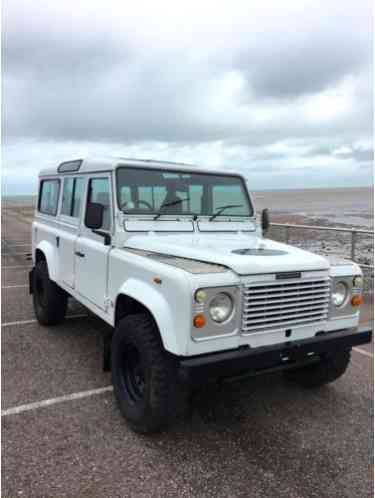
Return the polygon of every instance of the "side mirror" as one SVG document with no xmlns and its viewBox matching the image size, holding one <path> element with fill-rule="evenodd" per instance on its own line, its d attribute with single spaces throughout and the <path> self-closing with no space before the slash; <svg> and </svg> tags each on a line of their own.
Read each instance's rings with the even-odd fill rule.
<svg viewBox="0 0 375 498">
<path fill-rule="evenodd" d="M 263 233 L 266 233 L 268 231 L 270 223 L 269 214 L 269 212 L 267 208 L 265 209 L 263 209 L 262 214 L 261 221 L 262 229 Z"/>
<path fill-rule="evenodd" d="M 103 224 L 103 218 L 104 206 L 99 203 L 89 203 L 86 208 L 85 221 L 85 225 L 89 228 L 93 230 L 97 230 L 101 228 Z"/>
</svg>

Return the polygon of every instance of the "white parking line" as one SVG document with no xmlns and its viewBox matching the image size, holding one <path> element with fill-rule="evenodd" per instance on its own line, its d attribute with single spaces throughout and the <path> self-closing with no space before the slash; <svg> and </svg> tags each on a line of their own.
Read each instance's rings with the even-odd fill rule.
<svg viewBox="0 0 375 498">
<path fill-rule="evenodd" d="M 12 247 L 25 246 L 31 246 L 31 244 L 30 242 L 24 243 L 11 243 L 3 240 L 2 243 L 8 247 Z"/>
<path fill-rule="evenodd" d="M 31 320 L 26 320 L 10 322 L 2 323 L 2 327 L 12 326 L 23 325 L 34 323 L 38 323 L 36 319 L 29 319 Z M 85 314 L 77 314 L 75 315 L 70 315 L 66 316 L 66 319 L 87 318 L 89 315 Z"/>
<path fill-rule="evenodd" d="M 354 347 L 353 350 L 361 354 L 370 358 L 374 358 L 374 355 L 371 353 L 367 351 L 363 350 L 360 348 Z"/>
<path fill-rule="evenodd" d="M 19 265 L 17 266 L 2 266 L 1 268 L 2 270 L 11 269 L 19 269 L 24 268 L 22 269 L 27 269 L 33 267 L 30 265 Z"/>
<path fill-rule="evenodd" d="M 19 414 L 27 411 L 34 410 L 45 407 L 64 402 L 88 397 L 101 394 L 107 392 L 113 391 L 113 386 L 105 386 L 105 387 L 79 392 L 74 393 L 44 400 L 40 401 L 9 408 L 1 411 L 1 417 L 6 416 Z"/>
<path fill-rule="evenodd" d="M 3 289 L 23 288 L 28 287 L 30 286 L 26 284 L 18 285 L 10 285 L 0 287 Z"/>
</svg>

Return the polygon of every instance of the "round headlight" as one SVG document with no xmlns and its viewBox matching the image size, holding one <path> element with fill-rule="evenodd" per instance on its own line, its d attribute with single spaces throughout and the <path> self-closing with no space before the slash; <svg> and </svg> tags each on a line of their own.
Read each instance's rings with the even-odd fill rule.
<svg viewBox="0 0 375 498">
<path fill-rule="evenodd" d="M 353 286 L 356 288 L 362 288 L 363 286 L 364 281 L 362 276 L 355 276 L 353 279 Z"/>
<path fill-rule="evenodd" d="M 336 284 L 332 294 L 332 301 L 334 305 L 338 307 L 342 305 L 346 300 L 348 294 L 348 290 L 347 285 L 343 282 L 338 282 Z"/>
<path fill-rule="evenodd" d="M 229 318 L 232 313 L 233 309 L 233 300 L 228 294 L 224 293 L 219 293 L 210 301 L 209 308 L 209 313 L 212 319 L 216 322 L 220 323 L 225 322 Z"/>
</svg>

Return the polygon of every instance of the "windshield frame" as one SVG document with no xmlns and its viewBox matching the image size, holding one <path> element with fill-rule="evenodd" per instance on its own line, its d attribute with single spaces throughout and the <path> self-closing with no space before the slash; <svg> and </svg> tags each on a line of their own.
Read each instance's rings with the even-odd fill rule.
<svg viewBox="0 0 375 498">
<path fill-rule="evenodd" d="M 245 178 L 240 173 L 225 173 L 214 171 L 205 171 L 205 170 L 189 168 L 190 169 L 180 168 L 146 167 L 143 165 L 131 165 L 121 164 L 116 167 L 115 178 L 116 206 L 120 212 L 127 216 L 138 217 L 153 217 L 158 214 L 158 211 L 154 211 L 147 213 L 126 212 L 121 209 L 120 200 L 120 193 L 119 170 L 134 170 L 155 171 L 163 173 L 176 173 L 220 177 L 228 177 L 238 179 L 241 185 L 244 195 L 244 196 L 248 203 L 249 213 L 248 215 L 239 215 L 227 214 L 225 211 L 214 218 L 218 221 L 223 221 L 223 218 L 240 220 L 247 219 L 254 219 L 256 216 L 256 211 L 246 184 Z M 185 213 L 175 214 L 171 213 L 160 215 L 164 218 L 176 217 L 181 218 L 210 218 L 216 213 L 208 214 Z"/>
</svg>

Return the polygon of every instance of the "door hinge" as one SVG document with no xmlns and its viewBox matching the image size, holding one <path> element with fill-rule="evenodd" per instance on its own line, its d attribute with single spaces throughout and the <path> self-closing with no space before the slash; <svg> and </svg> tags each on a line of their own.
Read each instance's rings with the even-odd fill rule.
<svg viewBox="0 0 375 498">
<path fill-rule="evenodd" d="M 106 310 L 110 307 L 113 307 L 113 303 L 111 299 L 109 298 L 105 298 L 104 301 L 105 310 Z"/>
</svg>

